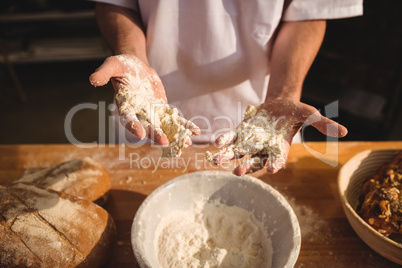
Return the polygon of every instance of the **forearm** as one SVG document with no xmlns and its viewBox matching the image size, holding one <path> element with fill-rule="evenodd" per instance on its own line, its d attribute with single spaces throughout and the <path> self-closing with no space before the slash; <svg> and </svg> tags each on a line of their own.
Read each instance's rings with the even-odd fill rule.
<svg viewBox="0 0 402 268">
<path fill-rule="evenodd" d="M 303 83 L 308 71 L 312 64 L 322 43 L 325 32 L 326 21 L 300 21 L 298 22 L 283 22 L 274 41 L 271 60 L 271 70 L 266 101 L 268 101 L 279 98 L 287 98 L 299 100 L 301 96 L 301 92 Z"/>
<path fill-rule="evenodd" d="M 141 21 L 141 19 L 138 13 L 132 10 L 125 8 L 102 3 L 97 3 L 96 8 L 96 14 L 100 30 L 105 41 L 112 51 L 114 55 L 125 54 L 131 54 L 136 56 L 145 63 L 148 64 L 146 53 L 146 40 Z"/>
</svg>

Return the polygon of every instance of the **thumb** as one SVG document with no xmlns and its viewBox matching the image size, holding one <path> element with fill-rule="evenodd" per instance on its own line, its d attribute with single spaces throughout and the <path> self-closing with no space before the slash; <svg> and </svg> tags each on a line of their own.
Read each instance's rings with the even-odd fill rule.
<svg viewBox="0 0 402 268">
<path fill-rule="evenodd" d="M 342 137 L 346 136 L 348 132 L 347 128 L 326 117 L 322 116 L 317 110 L 316 112 L 309 116 L 306 120 L 304 124 L 307 125 L 311 125 L 321 132 L 322 133 L 328 136 L 335 137 Z"/>
<path fill-rule="evenodd" d="M 122 66 L 121 62 L 116 58 L 116 57 L 112 56 L 107 58 L 104 62 L 89 78 L 90 83 L 95 87 L 100 86 L 107 84 L 111 77 L 121 77 L 123 73 Z"/>
</svg>

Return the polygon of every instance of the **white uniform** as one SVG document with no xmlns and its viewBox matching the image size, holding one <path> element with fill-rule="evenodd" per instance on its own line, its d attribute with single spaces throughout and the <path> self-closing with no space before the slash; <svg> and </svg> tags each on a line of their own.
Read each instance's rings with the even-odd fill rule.
<svg viewBox="0 0 402 268">
<path fill-rule="evenodd" d="M 221 133 L 235 128 L 241 121 L 245 109 L 249 104 L 258 105 L 264 102 L 269 79 L 270 67 L 268 56 L 272 45 L 272 37 L 281 20 L 289 21 L 342 18 L 362 15 L 363 0 L 233 0 L 96 0 L 133 9 L 140 12 L 146 30 L 148 58 L 151 66 L 157 71 L 165 87 L 169 103 L 179 109 L 185 117 L 200 126 L 203 135 L 192 138 L 196 142 L 212 142 Z"/>
</svg>

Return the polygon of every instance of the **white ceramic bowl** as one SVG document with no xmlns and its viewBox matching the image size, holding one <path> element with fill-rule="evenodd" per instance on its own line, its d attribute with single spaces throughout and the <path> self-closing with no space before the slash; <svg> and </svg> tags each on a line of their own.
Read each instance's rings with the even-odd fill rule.
<svg viewBox="0 0 402 268">
<path fill-rule="evenodd" d="M 344 166 L 340 170 L 338 177 L 338 184 L 342 205 L 348 220 L 354 230 L 361 239 L 370 247 L 379 254 L 388 259 L 399 264 L 402 264 L 402 245 L 391 239 L 379 233 L 368 224 L 357 214 L 356 210 L 359 204 L 359 197 L 361 193 L 362 186 L 367 177 L 375 173 L 380 166 L 390 161 L 394 157 L 398 150 L 392 149 L 387 150 L 367 150 L 359 153 L 346 162 Z"/>
<path fill-rule="evenodd" d="M 159 267 L 156 250 L 154 243 L 156 230 L 161 218 L 175 210 L 191 210 L 194 201 L 212 201 L 216 200 L 228 206 L 237 206 L 250 211 L 254 211 L 254 216 L 263 223 L 272 242 L 273 252 L 273 262 L 272 267 L 293 267 L 299 255 L 301 240 L 299 223 L 290 205 L 280 193 L 267 184 L 251 176 L 238 177 L 228 172 L 216 171 L 201 171 L 180 176 L 162 185 L 149 195 L 141 205 L 135 216 L 132 228 L 131 240 L 135 256 L 140 266 L 144 268 L 155 268 Z"/>
</svg>

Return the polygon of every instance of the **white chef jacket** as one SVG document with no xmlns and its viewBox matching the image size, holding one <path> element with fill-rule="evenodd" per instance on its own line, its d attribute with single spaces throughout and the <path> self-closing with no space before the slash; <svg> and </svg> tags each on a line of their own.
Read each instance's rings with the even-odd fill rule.
<svg viewBox="0 0 402 268">
<path fill-rule="evenodd" d="M 178 108 L 184 117 L 191 120 L 201 127 L 201 135 L 192 139 L 196 142 L 214 142 L 215 138 L 224 132 L 236 128 L 241 121 L 246 107 L 250 104 L 259 105 L 265 100 L 270 72 L 269 55 L 272 45 L 272 37 L 280 21 L 290 21 L 343 18 L 362 15 L 363 0 L 191 0 L 95 0 L 97 1 L 126 7 L 140 12 L 147 38 L 147 53 L 150 65 L 156 70 L 164 85 L 169 103 Z"/>
</svg>

